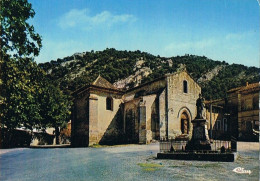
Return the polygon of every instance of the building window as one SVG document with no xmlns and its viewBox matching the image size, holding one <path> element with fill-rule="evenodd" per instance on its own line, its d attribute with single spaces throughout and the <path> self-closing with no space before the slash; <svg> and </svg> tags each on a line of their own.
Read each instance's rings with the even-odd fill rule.
<svg viewBox="0 0 260 181">
<path fill-rule="evenodd" d="M 113 108 L 113 98 L 111 97 L 107 97 L 106 100 L 106 110 L 111 110 L 112 112 Z"/>
<path fill-rule="evenodd" d="M 183 91 L 184 93 L 188 93 L 188 88 L 187 81 L 185 79 L 183 82 Z"/>
</svg>

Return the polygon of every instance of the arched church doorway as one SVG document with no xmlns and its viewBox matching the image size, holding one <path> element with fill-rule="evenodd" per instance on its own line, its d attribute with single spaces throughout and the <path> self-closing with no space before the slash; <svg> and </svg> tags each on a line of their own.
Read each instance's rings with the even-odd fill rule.
<svg viewBox="0 0 260 181">
<path fill-rule="evenodd" d="M 186 112 L 183 112 L 181 115 L 181 130 L 182 134 L 189 134 L 189 125 L 190 127 L 189 122 L 189 118 Z"/>
</svg>

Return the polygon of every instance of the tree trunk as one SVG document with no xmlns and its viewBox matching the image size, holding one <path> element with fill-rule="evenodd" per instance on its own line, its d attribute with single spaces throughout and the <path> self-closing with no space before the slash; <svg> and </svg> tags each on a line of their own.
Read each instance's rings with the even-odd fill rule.
<svg viewBox="0 0 260 181">
<path fill-rule="evenodd" d="M 59 136 L 60 134 L 59 127 L 55 127 L 55 133 L 56 141 L 56 145 L 60 144 Z"/>
</svg>

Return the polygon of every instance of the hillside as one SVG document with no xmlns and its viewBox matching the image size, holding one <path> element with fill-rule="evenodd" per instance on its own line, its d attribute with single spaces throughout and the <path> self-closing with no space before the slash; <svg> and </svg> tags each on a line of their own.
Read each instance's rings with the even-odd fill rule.
<svg viewBox="0 0 260 181">
<path fill-rule="evenodd" d="M 99 74 L 119 88 L 124 89 L 133 87 L 160 77 L 165 74 L 174 72 L 179 68 L 185 67 L 192 77 L 199 83 L 202 88 L 203 96 L 207 99 L 214 99 L 224 97 L 226 91 L 232 88 L 245 85 L 246 81 L 250 83 L 259 81 L 259 68 L 253 67 L 248 67 L 243 65 L 235 64 L 230 65 L 224 61 L 215 61 L 203 56 L 189 55 L 172 57 L 164 58 L 166 57 L 155 56 L 145 52 L 138 51 L 119 51 L 112 48 L 101 51 L 96 51 L 77 53 L 62 59 L 53 60 L 46 63 L 39 64 L 48 74 L 51 80 L 62 89 L 65 93 L 69 94 L 82 86 L 93 81 Z"/>
</svg>

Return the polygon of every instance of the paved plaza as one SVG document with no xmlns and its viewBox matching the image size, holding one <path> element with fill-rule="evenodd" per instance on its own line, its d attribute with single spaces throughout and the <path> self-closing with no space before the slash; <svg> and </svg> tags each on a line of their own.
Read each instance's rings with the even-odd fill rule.
<svg viewBox="0 0 260 181">
<path fill-rule="evenodd" d="M 148 145 L 126 145 L 110 147 L 92 148 L 60 148 L 38 149 L 31 149 L 27 148 L 21 149 L 8 149 L 0 150 L 0 180 L 51 180 L 125 180 L 204 180 L 259 180 L 259 143 L 254 143 L 238 142 L 238 148 L 239 154 L 238 159 L 234 162 L 214 162 L 192 161 L 164 160 L 159 160 L 155 158 L 159 150 L 159 144 L 155 143 Z M 244 170 L 250 170 L 252 174 L 244 173 L 236 173 L 232 170 L 238 167 L 244 168 Z"/>
</svg>

